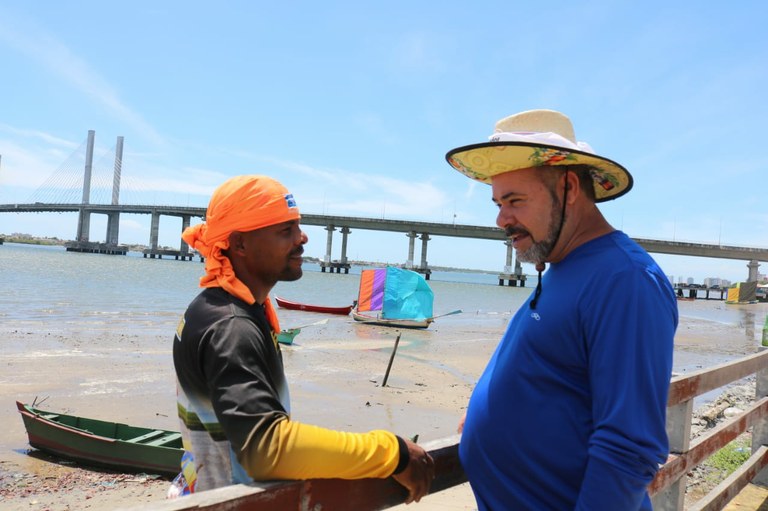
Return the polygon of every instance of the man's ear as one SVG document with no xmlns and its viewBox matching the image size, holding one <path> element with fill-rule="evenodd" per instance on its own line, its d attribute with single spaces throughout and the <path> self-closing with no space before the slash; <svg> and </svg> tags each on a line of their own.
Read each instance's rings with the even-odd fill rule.
<svg viewBox="0 0 768 511">
<path fill-rule="evenodd" d="M 229 236 L 229 251 L 241 251 L 245 248 L 244 245 L 244 239 L 242 233 L 237 231 L 233 231 Z"/>
<path fill-rule="evenodd" d="M 568 203 L 573 203 L 575 200 L 577 194 L 579 193 L 581 184 L 577 173 L 573 171 L 567 171 L 565 174 L 565 187 L 568 192 L 568 196 L 567 199 Z"/>
</svg>

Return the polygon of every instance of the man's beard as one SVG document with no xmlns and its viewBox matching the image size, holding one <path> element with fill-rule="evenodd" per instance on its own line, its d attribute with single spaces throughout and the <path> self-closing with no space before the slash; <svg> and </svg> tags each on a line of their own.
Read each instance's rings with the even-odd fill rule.
<svg viewBox="0 0 768 511">
<path fill-rule="evenodd" d="M 303 270 L 301 266 L 297 268 L 292 266 L 290 262 L 280 271 L 276 281 L 292 282 L 300 279 L 303 274 Z M 303 255 L 303 246 L 297 250 L 291 253 L 291 257 Z"/>
<path fill-rule="evenodd" d="M 552 207 L 550 213 L 550 220 L 549 229 L 544 239 L 538 242 L 534 240 L 532 235 L 527 231 L 523 229 L 511 228 L 506 229 L 507 236 L 517 233 L 522 233 L 527 235 L 531 238 L 532 244 L 528 249 L 516 251 L 516 259 L 520 262 L 524 262 L 536 264 L 543 263 L 550 254 L 556 243 L 559 236 L 560 226 L 563 219 L 562 205 L 553 192 L 551 192 L 552 202 Z"/>
</svg>

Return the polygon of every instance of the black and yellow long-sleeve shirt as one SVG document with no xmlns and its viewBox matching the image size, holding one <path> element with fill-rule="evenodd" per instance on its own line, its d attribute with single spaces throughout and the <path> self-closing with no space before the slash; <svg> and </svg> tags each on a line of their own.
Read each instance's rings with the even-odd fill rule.
<svg viewBox="0 0 768 511">
<path fill-rule="evenodd" d="M 351 433 L 331 430 L 290 421 L 290 400 L 279 345 L 268 323 L 262 305 L 249 305 L 220 288 L 206 288 L 191 302 L 175 335 L 173 354 L 178 386 L 178 409 L 185 448 L 194 454 L 197 473 L 196 491 L 254 480 L 387 477 L 402 467 L 400 440 L 391 432 L 376 430 L 365 433 Z"/>
</svg>

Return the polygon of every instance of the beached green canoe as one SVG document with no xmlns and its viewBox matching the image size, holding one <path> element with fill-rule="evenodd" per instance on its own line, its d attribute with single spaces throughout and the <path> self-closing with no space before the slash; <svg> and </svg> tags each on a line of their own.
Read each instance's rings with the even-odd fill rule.
<svg viewBox="0 0 768 511">
<path fill-rule="evenodd" d="M 143 472 L 176 476 L 181 470 L 181 458 L 183 451 L 180 432 L 140 427 L 42 410 L 16 401 L 17 407 L 22 417 L 29 439 L 30 445 L 45 452 L 82 463 L 129 472 Z"/>
</svg>

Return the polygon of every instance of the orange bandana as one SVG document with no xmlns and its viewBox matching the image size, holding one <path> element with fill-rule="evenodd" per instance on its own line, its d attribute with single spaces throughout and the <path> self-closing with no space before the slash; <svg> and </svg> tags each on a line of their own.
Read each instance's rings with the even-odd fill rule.
<svg viewBox="0 0 768 511">
<path fill-rule="evenodd" d="M 251 305 L 255 303 L 255 298 L 246 285 L 236 277 L 231 261 L 221 252 L 229 247 L 229 235 L 236 231 L 246 232 L 288 221 L 300 219 L 300 214 L 292 195 L 283 185 L 268 176 L 258 175 L 244 175 L 231 178 L 216 189 L 213 194 L 206 212 L 206 222 L 185 229 L 181 238 L 204 257 L 206 275 L 200 279 L 200 287 L 221 287 L 229 293 Z M 277 315 L 268 297 L 264 305 L 267 318 L 275 333 L 280 331 Z"/>
</svg>

